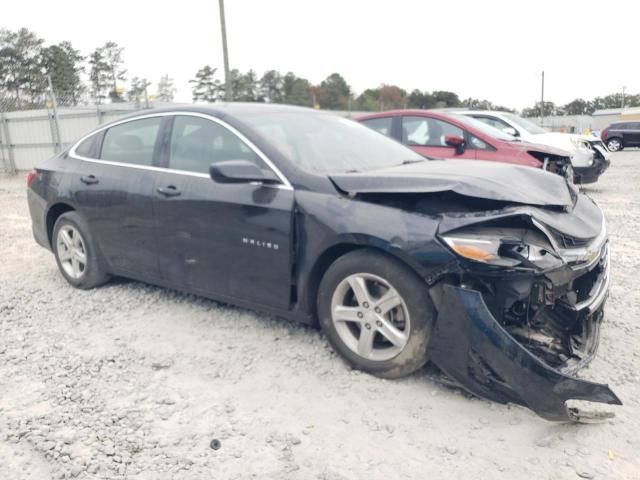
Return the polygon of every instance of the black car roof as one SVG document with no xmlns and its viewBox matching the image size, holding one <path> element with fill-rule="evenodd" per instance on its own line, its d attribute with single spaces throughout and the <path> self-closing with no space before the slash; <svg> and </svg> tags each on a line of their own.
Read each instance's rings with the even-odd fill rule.
<svg viewBox="0 0 640 480">
<path fill-rule="evenodd" d="M 150 110 L 142 112 L 136 112 L 136 115 L 142 115 L 152 113 L 177 112 L 191 112 L 207 114 L 217 116 L 228 115 L 233 116 L 239 114 L 268 113 L 314 113 L 318 114 L 325 113 L 311 108 L 281 104 L 252 103 L 244 102 L 220 102 L 222 103 L 200 104 L 187 104 Z"/>
<path fill-rule="evenodd" d="M 640 120 L 623 120 L 621 121 L 617 121 L 611 124 L 612 126 L 615 125 L 619 125 L 631 123 L 640 123 Z"/>
</svg>

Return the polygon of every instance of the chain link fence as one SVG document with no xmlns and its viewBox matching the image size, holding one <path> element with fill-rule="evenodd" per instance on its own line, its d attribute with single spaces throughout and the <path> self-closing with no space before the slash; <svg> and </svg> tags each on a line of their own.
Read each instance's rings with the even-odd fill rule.
<svg viewBox="0 0 640 480">
<path fill-rule="evenodd" d="M 139 110 L 160 106 L 148 100 L 143 99 L 130 102 L 100 103 L 91 97 L 79 98 L 58 98 L 48 93 L 44 98 L 33 101 L 12 97 L 0 97 L 0 170 L 12 174 L 19 170 L 27 170 L 50 157 L 62 151 L 74 141 L 98 126 Z"/>
</svg>

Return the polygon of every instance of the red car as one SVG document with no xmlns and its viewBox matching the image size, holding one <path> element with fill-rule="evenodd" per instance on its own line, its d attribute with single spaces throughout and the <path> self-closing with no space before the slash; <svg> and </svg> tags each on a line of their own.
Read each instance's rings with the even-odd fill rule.
<svg viewBox="0 0 640 480">
<path fill-rule="evenodd" d="M 523 142 L 486 124 L 469 117 L 457 114 L 423 110 L 395 110 L 360 117 L 356 120 L 377 131 L 401 142 L 426 157 L 436 159 L 472 159 L 502 162 L 545 169 L 564 176 L 573 177 L 569 153 L 549 146 Z"/>
</svg>

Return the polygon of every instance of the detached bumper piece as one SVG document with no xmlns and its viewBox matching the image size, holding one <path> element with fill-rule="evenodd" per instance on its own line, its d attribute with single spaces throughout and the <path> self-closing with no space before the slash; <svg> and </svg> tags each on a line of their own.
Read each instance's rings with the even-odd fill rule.
<svg viewBox="0 0 640 480">
<path fill-rule="evenodd" d="M 444 285 L 437 305 L 438 317 L 429 345 L 430 358 L 438 367 L 472 394 L 501 403 L 514 403 L 527 407 L 546 420 L 581 422 L 595 421 L 612 415 L 591 414 L 567 407 L 565 402 L 570 399 L 621 405 L 620 399 L 605 385 L 570 377 L 549 366 L 531 353 L 509 334 L 494 318 L 478 291 L 448 285 Z"/>
<path fill-rule="evenodd" d="M 575 183 L 584 184 L 593 183 L 597 181 L 600 176 L 610 167 L 610 159 L 598 150 L 594 158 L 594 161 L 592 165 L 588 167 L 574 167 Z"/>
</svg>

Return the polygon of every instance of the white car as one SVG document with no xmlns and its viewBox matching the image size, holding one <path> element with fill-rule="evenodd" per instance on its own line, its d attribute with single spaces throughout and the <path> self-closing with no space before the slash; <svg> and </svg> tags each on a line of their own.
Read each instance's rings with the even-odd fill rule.
<svg viewBox="0 0 640 480">
<path fill-rule="evenodd" d="M 546 145 L 562 149 L 570 152 L 570 156 L 577 183 L 595 183 L 599 177 L 610 165 L 610 154 L 601 139 L 582 135 L 557 132 L 547 132 L 530 121 L 512 113 L 496 111 L 459 111 L 455 113 L 467 115 L 474 118 L 515 137 L 523 141 Z"/>
</svg>

